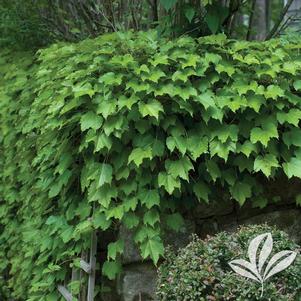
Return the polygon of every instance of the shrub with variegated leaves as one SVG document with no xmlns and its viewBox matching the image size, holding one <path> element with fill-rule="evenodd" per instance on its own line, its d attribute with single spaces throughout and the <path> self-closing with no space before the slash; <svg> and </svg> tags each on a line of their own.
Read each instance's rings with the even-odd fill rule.
<svg viewBox="0 0 301 301">
<path fill-rule="evenodd" d="M 300 246 L 291 241 L 286 233 L 264 225 L 244 227 L 237 232 L 232 234 L 223 232 L 202 241 L 196 237 L 188 246 L 180 250 L 177 254 L 170 252 L 166 257 L 166 261 L 159 267 L 159 278 L 157 292 L 159 300 L 166 301 L 203 301 L 207 300 L 218 301 L 299 301 L 301 297 L 301 265 Z M 245 278 L 238 274 L 233 272 L 231 265 L 237 264 L 238 260 L 246 262 L 249 261 L 249 254 L 248 250 L 251 243 L 260 235 L 264 235 L 269 232 L 274 242 L 273 249 L 267 258 L 270 263 L 277 254 L 284 251 L 297 254 L 294 260 L 289 267 L 286 267 L 264 281 L 264 288 L 263 292 L 261 283 L 250 278 Z M 256 261 L 260 257 L 261 251 L 265 248 L 264 244 L 260 244 L 256 250 Z M 272 268 L 279 267 L 280 260 L 273 262 Z M 253 275 L 255 275 L 250 270 L 241 265 L 239 266 Z M 264 269 L 269 269 L 269 263 L 265 262 L 263 266 Z"/>
</svg>

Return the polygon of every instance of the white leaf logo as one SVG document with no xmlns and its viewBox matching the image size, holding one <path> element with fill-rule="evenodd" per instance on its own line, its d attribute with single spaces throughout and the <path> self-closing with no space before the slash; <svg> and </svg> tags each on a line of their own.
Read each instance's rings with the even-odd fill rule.
<svg viewBox="0 0 301 301">
<path fill-rule="evenodd" d="M 282 271 L 291 265 L 295 259 L 298 253 L 291 251 L 282 251 L 276 254 L 267 262 L 273 248 L 273 241 L 271 233 L 264 233 L 254 238 L 250 243 L 248 249 L 249 262 L 245 260 L 241 259 L 232 260 L 229 264 L 232 269 L 238 274 L 242 276 L 253 280 L 260 283 L 262 288 L 261 292 L 261 296 L 263 296 L 264 286 L 264 282 L 269 278 L 278 273 Z M 261 245 L 261 251 L 258 250 Z"/>
</svg>

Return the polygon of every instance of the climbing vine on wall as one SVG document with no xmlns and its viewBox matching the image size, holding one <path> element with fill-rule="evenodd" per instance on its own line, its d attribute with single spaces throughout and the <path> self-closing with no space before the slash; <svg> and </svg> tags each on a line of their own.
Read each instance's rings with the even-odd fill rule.
<svg viewBox="0 0 301 301">
<path fill-rule="evenodd" d="M 143 258 L 150 258 L 156 263 L 164 252 L 162 234 L 165 228 L 178 229 L 184 224 L 180 209 L 187 204 L 192 206 L 198 202 L 208 202 L 216 198 L 217 190 L 242 205 L 248 200 L 261 207 L 267 204 L 262 178 L 270 179 L 284 176 L 301 178 L 301 130 L 298 125 L 301 118 L 301 43 L 272 40 L 268 42 L 240 42 L 226 39 L 223 35 L 195 39 L 182 37 L 174 41 L 158 40 L 153 32 L 111 34 L 74 44 L 56 44 L 35 54 L 23 53 L 11 55 L 8 50 L 2 50 L 0 58 L 0 159 L 0 271 L 5 277 L 0 279 L 1 295 L 23 300 L 59 300 L 55 286 L 65 279 L 70 266 L 74 265 L 82 250 L 88 248 L 90 234 L 93 229 L 104 231 L 122 224 L 133 230 Z M 113 279 L 120 270 L 119 258 L 125 242 L 118 240 L 108 245 L 107 261 L 102 265 L 102 273 Z"/>
</svg>

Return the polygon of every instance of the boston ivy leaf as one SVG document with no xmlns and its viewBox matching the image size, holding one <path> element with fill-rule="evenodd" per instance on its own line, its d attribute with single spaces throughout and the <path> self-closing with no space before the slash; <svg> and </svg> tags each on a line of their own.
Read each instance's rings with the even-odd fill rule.
<svg viewBox="0 0 301 301">
<path fill-rule="evenodd" d="M 156 66 L 161 64 L 164 65 L 168 65 L 169 61 L 169 57 L 167 55 L 160 53 L 156 53 L 158 54 L 155 54 L 153 58 L 149 60 L 151 64 L 152 65 L 156 67 Z M 173 0 L 174 2 L 178 0 Z"/>
<path fill-rule="evenodd" d="M 233 125 L 233 124 L 231 125 L 225 125 L 222 127 L 218 127 L 218 129 L 214 130 L 212 134 L 213 137 L 218 137 L 219 140 L 223 143 L 225 143 L 228 139 L 229 137 L 232 141 L 236 142 L 238 139 L 238 133 L 239 129 L 237 125 Z"/>
<path fill-rule="evenodd" d="M 298 109 L 291 109 L 290 111 L 286 113 L 287 112 L 278 112 L 277 115 L 277 120 L 278 120 L 280 124 L 284 124 L 286 122 L 295 126 L 296 127 L 298 127 L 299 122 L 301 118 L 301 111 Z"/>
<path fill-rule="evenodd" d="M 207 170 L 214 182 L 216 181 L 216 179 L 221 177 L 221 172 L 219 167 L 216 162 L 215 162 L 212 160 L 206 162 Z"/>
<path fill-rule="evenodd" d="M 182 216 L 178 213 L 172 213 L 174 214 L 169 214 L 164 216 L 164 220 L 165 220 L 167 226 L 171 229 L 175 231 L 179 231 L 184 225 L 184 220 Z"/>
<path fill-rule="evenodd" d="M 131 193 L 136 192 L 137 188 L 137 182 L 135 178 L 132 178 L 125 180 L 120 183 L 118 187 L 119 187 L 119 190 L 123 192 L 124 192 L 128 197 Z"/>
<path fill-rule="evenodd" d="M 138 202 L 138 198 L 135 196 L 131 196 L 129 197 L 125 197 L 123 201 L 123 203 L 124 211 L 126 212 L 131 211 L 129 210 L 135 211 L 136 207 L 137 209 Z"/>
<path fill-rule="evenodd" d="M 159 69 L 154 69 L 156 70 L 152 70 L 150 74 L 146 75 L 143 75 L 142 78 L 143 80 L 147 80 L 146 79 L 156 83 L 158 83 L 159 79 L 167 75 L 162 71 Z"/>
<path fill-rule="evenodd" d="M 226 61 L 223 61 L 219 63 L 216 67 L 216 71 L 219 73 L 225 72 L 226 73 L 231 77 L 235 72 L 235 67 L 230 63 Z"/>
<path fill-rule="evenodd" d="M 260 64 L 260 61 L 258 60 L 258 56 L 257 56 L 253 54 L 248 54 L 243 58 L 243 62 L 249 65 L 256 64 Z"/>
<path fill-rule="evenodd" d="M 196 54 L 193 54 L 189 53 L 181 56 L 185 59 L 185 62 L 182 62 L 181 65 L 184 70 L 187 67 L 191 67 L 196 68 L 197 64 L 200 60 L 200 56 Z M 190 85 L 186 87 L 189 88 L 193 88 Z"/>
<path fill-rule="evenodd" d="M 114 85 L 120 85 L 122 82 L 123 75 L 121 74 L 116 73 L 112 72 L 109 72 L 103 75 L 99 78 L 99 82 L 104 83 L 104 84 L 109 86 Z"/>
<path fill-rule="evenodd" d="M 144 205 L 149 209 L 156 205 L 159 206 L 160 204 L 160 198 L 159 194 L 157 190 L 143 190 L 139 193 L 138 197 L 142 204 Z"/>
<path fill-rule="evenodd" d="M 104 185 L 95 189 L 92 189 L 95 187 L 91 186 L 89 189 L 88 194 L 88 198 L 89 202 L 97 201 L 99 204 L 105 208 L 108 208 L 110 204 L 112 199 L 116 198 L 118 193 L 116 187 L 112 185 L 106 184 L 104 184 Z"/>
<path fill-rule="evenodd" d="M 266 156 L 260 156 L 262 155 L 257 156 L 254 163 L 254 170 L 255 172 L 262 171 L 268 178 L 271 174 L 271 171 L 273 167 L 275 167 L 273 168 L 279 167 L 278 161 L 275 155 L 269 154 L 264 155 Z"/>
<path fill-rule="evenodd" d="M 173 161 L 169 160 L 165 161 L 165 166 L 167 171 L 169 175 L 171 175 L 175 178 L 179 177 L 183 179 L 188 181 L 189 179 L 188 175 L 189 171 L 194 169 L 192 164 L 190 160 L 187 156 L 185 156 L 180 159 L 176 161 Z"/>
<path fill-rule="evenodd" d="M 212 157 L 215 155 L 219 156 L 219 157 L 224 159 L 225 163 L 228 159 L 228 158 L 230 151 L 235 152 L 236 148 L 236 144 L 230 141 L 223 143 L 219 141 L 216 139 L 214 139 L 214 140 L 210 142 L 209 146 L 211 157 Z"/>
<path fill-rule="evenodd" d="M 203 105 L 205 109 L 207 109 L 211 106 L 212 107 L 216 106 L 215 101 L 214 95 L 211 91 L 207 91 L 203 93 L 202 93 L 195 98 L 195 99 Z"/>
<path fill-rule="evenodd" d="M 116 260 L 117 255 L 122 254 L 124 249 L 124 241 L 121 239 L 118 240 L 114 242 L 109 243 L 108 248 L 107 258 L 108 260 L 113 259 L 111 260 Z"/>
<path fill-rule="evenodd" d="M 121 220 L 123 217 L 125 213 L 124 206 L 123 204 L 115 206 L 109 208 L 105 211 L 106 217 L 107 219 L 111 219 L 113 218 L 119 220 Z"/>
<path fill-rule="evenodd" d="M 73 237 L 73 231 L 74 231 L 73 227 L 67 227 L 61 234 L 60 236 L 62 239 L 64 243 L 66 243 L 70 241 Z"/>
<path fill-rule="evenodd" d="M 251 172 L 253 171 L 254 163 L 252 159 L 247 157 L 243 155 L 237 155 L 233 161 L 233 165 L 237 166 L 239 168 L 239 172 L 241 172 L 241 173 L 246 170 L 249 172 Z"/>
<path fill-rule="evenodd" d="M 230 191 L 233 198 L 237 201 L 238 201 L 241 206 L 244 204 L 247 198 L 251 197 L 251 185 L 245 182 L 237 182 L 233 185 L 235 186 L 230 187 Z"/>
<path fill-rule="evenodd" d="M 187 101 L 190 97 L 194 97 L 197 96 L 197 91 L 194 87 L 190 86 L 183 88 L 179 90 L 178 95 L 185 101 Z"/>
<path fill-rule="evenodd" d="M 149 89 L 150 85 L 147 83 L 140 81 L 135 80 L 131 80 L 126 83 L 126 90 L 127 90 L 131 89 L 136 95 L 139 92 L 147 91 Z"/>
<path fill-rule="evenodd" d="M 159 112 L 164 112 L 163 105 L 162 107 L 161 103 L 156 100 L 152 100 L 147 103 L 142 103 L 142 101 L 139 105 L 139 110 L 143 117 L 147 116 L 151 116 L 156 118 L 157 120 L 159 117 Z"/>
<path fill-rule="evenodd" d="M 246 157 L 249 157 L 252 152 L 258 153 L 258 146 L 257 148 L 256 144 L 252 143 L 248 140 L 242 144 L 238 144 L 237 146 L 237 150 L 238 154 L 239 152 L 243 153 Z"/>
<path fill-rule="evenodd" d="M 90 111 L 81 116 L 80 122 L 81 126 L 81 130 L 84 131 L 90 128 L 94 129 L 95 130 L 99 129 L 102 125 L 103 121 L 103 118 L 100 116 L 91 111 Z"/>
<path fill-rule="evenodd" d="M 138 216 L 133 212 L 129 212 L 124 215 L 122 220 L 124 224 L 128 229 L 132 229 L 138 226 L 140 220 Z"/>
<path fill-rule="evenodd" d="M 193 134 L 189 136 L 187 140 L 187 148 L 188 150 L 191 154 L 194 160 L 195 160 L 201 156 L 203 154 L 207 153 L 208 151 L 208 138 L 207 136 L 201 137 L 197 134 Z"/>
<path fill-rule="evenodd" d="M 113 56 L 111 60 L 110 59 L 110 63 L 123 66 L 124 67 L 126 67 L 134 63 L 134 59 L 132 55 L 130 54 L 124 54 L 122 55 L 117 55 Z"/>
<path fill-rule="evenodd" d="M 104 231 L 108 229 L 111 225 L 112 221 L 107 219 L 104 213 L 102 212 L 97 212 L 93 215 L 92 224 L 93 222 L 93 227 L 96 229 L 100 228 L 100 229 Z"/>
<path fill-rule="evenodd" d="M 153 226 L 158 222 L 160 221 L 160 218 L 158 210 L 152 209 L 148 211 L 144 214 L 143 221 L 145 225 L 148 225 Z"/>
<path fill-rule="evenodd" d="M 76 98 L 85 95 L 89 95 L 91 98 L 95 93 L 95 92 L 91 84 L 89 83 L 81 84 L 81 83 L 73 87 L 74 97 Z"/>
<path fill-rule="evenodd" d="M 289 147 L 292 145 L 296 146 L 301 147 L 301 129 L 297 128 L 292 128 L 290 131 L 283 133 L 283 140 L 285 144 Z"/>
<path fill-rule="evenodd" d="M 146 73 L 150 73 L 150 70 L 148 66 L 144 64 L 143 64 L 140 66 L 135 68 L 135 72 L 138 76 L 139 75 L 143 72 Z"/>
<path fill-rule="evenodd" d="M 297 68 L 298 70 L 298 66 L 293 62 L 285 62 L 283 65 L 283 71 L 284 71 L 291 74 L 295 75 L 296 73 Z"/>
<path fill-rule="evenodd" d="M 187 138 L 179 135 L 173 135 L 175 136 L 171 136 L 166 139 L 166 143 L 167 147 L 170 151 L 174 151 L 175 147 L 176 148 L 184 155 L 186 153 L 187 147 Z"/>
<path fill-rule="evenodd" d="M 66 186 L 71 176 L 71 171 L 67 169 L 58 177 L 56 182 L 51 185 L 48 195 L 51 198 L 57 196 L 63 188 L 65 186 Z"/>
<path fill-rule="evenodd" d="M 247 100 L 247 105 L 253 109 L 256 113 L 258 113 L 261 107 L 261 106 L 265 104 L 265 100 L 263 96 L 259 95 L 251 95 L 246 98 Z"/>
<path fill-rule="evenodd" d="M 256 127 L 251 130 L 250 137 L 250 141 L 253 143 L 259 142 L 265 146 L 266 148 L 271 138 L 278 138 L 278 132 L 277 127 L 274 123 L 270 122 L 267 121 L 266 123 L 262 125 L 262 128 Z"/>
<path fill-rule="evenodd" d="M 118 99 L 118 103 L 117 101 L 118 106 L 120 109 L 124 107 L 128 108 L 130 110 L 135 103 L 139 100 L 138 96 L 134 95 L 129 96 L 131 97 L 124 96 L 126 95 L 121 95 Z"/>
<path fill-rule="evenodd" d="M 278 86 L 274 85 L 270 85 L 266 88 L 266 92 L 265 90 L 264 94 L 266 98 L 271 98 L 276 100 L 279 96 L 280 97 L 284 96 L 284 90 L 283 90 Z"/>
<path fill-rule="evenodd" d="M 203 119 L 207 125 L 210 119 L 213 119 L 218 120 L 221 124 L 223 119 L 224 114 L 222 109 L 218 107 L 211 107 L 211 106 L 202 114 Z"/>
<path fill-rule="evenodd" d="M 95 150 L 93 151 L 97 152 L 104 149 L 105 147 L 108 150 L 110 150 L 112 146 L 112 139 L 106 135 L 104 134 L 106 133 L 100 133 L 97 137 L 96 145 L 95 146 Z"/>
<path fill-rule="evenodd" d="M 158 156 L 159 157 L 163 156 L 165 148 L 165 147 L 164 143 L 160 140 L 159 139 L 155 139 L 152 147 L 152 151 L 154 156 Z"/>
<path fill-rule="evenodd" d="M 301 90 L 301 80 L 297 80 L 293 82 L 295 83 L 293 85 L 296 91 L 297 91 Z"/>
<path fill-rule="evenodd" d="M 285 93 L 285 96 L 290 103 L 294 105 L 298 105 L 301 101 L 301 98 L 295 94 L 291 92 L 288 89 Z"/>
<path fill-rule="evenodd" d="M 236 180 L 237 177 L 236 172 L 233 167 L 229 169 L 225 170 L 222 175 L 222 179 L 227 183 L 228 183 L 229 186 L 233 186 L 235 184 Z"/>
<path fill-rule="evenodd" d="M 294 176 L 300 178 L 301 178 L 301 159 L 297 158 L 298 157 L 293 157 L 289 162 L 285 163 L 283 163 L 283 169 L 286 175 L 290 178 Z"/>
<path fill-rule="evenodd" d="M 98 104 L 97 110 L 97 114 L 101 114 L 105 119 L 109 118 L 107 117 L 114 114 L 115 113 L 116 113 L 117 102 L 118 101 L 114 100 L 109 101 L 111 102 L 103 101 Z"/>
<path fill-rule="evenodd" d="M 146 239 L 140 246 L 141 254 L 144 259 L 150 257 L 156 266 L 160 256 L 163 256 L 164 252 L 164 247 L 160 237 L 156 236 L 158 237 L 154 237 Z"/>
<path fill-rule="evenodd" d="M 108 164 L 104 163 L 102 163 L 101 166 L 99 178 L 98 182 L 98 186 L 100 187 L 104 185 L 106 183 L 110 184 L 112 180 L 112 166 Z"/>
<path fill-rule="evenodd" d="M 92 224 L 91 220 L 86 220 L 84 221 L 83 221 L 77 224 L 77 225 L 74 232 L 74 237 L 79 236 L 82 234 L 85 234 L 91 232 L 92 228 Z"/>
<path fill-rule="evenodd" d="M 121 263 L 116 261 L 106 261 L 103 263 L 102 270 L 103 275 L 107 276 L 110 280 L 114 280 L 116 277 L 120 272 L 122 268 L 121 265 Z"/>
<path fill-rule="evenodd" d="M 252 201 L 252 207 L 254 208 L 258 207 L 258 208 L 262 209 L 267 206 L 268 202 L 268 199 L 262 196 L 257 196 L 259 197 L 254 197 L 254 199 Z"/>
<path fill-rule="evenodd" d="M 151 238 L 158 237 L 159 233 L 158 230 L 160 229 L 151 227 L 144 225 L 142 226 L 141 226 L 135 234 L 134 239 L 135 242 L 137 243 L 141 243 L 146 240 Z"/>
<path fill-rule="evenodd" d="M 66 102 L 66 103 L 62 109 L 61 108 L 60 114 L 64 114 L 72 110 L 73 109 L 77 108 L 83 103 L 83 99 L 80 97 L 74 97 L 76 98 L 72 98 L 70 101 Z"/>
<path fill-rule="evenodd" d="M 133 149 L 133 150 L 130 155 L 127 163 L 134 162 L 138 168 L 142 163 L 144 159 L 151 159 L 152 157 L 152 148 L 150 147 L 146 147 L 148 148 L 137 148 Z"/>
<path fill-rule="evenodd" d="M 158 176 L 158 183 L 159 187 L 165 187 L 165 190 L 171 195 L 176 188 L 180 189 L 181 185 L 180 181 L 179 179 L 175 179 L 172 175 L 167 174 L 166 172 L 160 172 Z"/>
<path fill-rule="evenodd" d="M 197 197 L 199 201 L 202 200 L 206 202 L 207 203 L 209 203 L 209 199 L 208 197 L 210 192 L 210 188 L 202 181 L 199 181 L 193 185 L 193 191 Z"/>
</svg>

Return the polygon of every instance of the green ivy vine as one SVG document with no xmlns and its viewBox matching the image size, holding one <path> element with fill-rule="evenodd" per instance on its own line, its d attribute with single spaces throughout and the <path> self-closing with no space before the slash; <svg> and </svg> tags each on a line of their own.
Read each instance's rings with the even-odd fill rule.
<svg viewBox="0 0 301 301">
<path fill-rule="evenodd" d="M 133 230 L 143 258 L 151 258 L 155 264 L 164 252 L 162 232 L 166 227 L 176 230 L 184 224 L 180 209 L 185 203 L 210 202 L 218 189 L 242 205 L 249 199 L 262 207 L 267 203 L 262 178 L 294 177 L 301 178 L 301 131 L 299 124 L 301 117 L 301 43 L 297 41 L 288 43 L 276 39 L 266 42 L 243 42 L 228 40 L 223 34 L 195 40 L 185 36 L 173 41 L 157 39 L 155 32 L 111 34 L 74 44 L 56 44 L 37 53 L 12 53 L 8 50 L 1 50 L 0 63 L 0 177 L 0 274 L 5 276 L 0 279 L 0 294 L 19 300 L 59 300 L 56 285 L 63 282 L 83 249 L 88 249 L 91 230 L 96 229 L 104 231 L 122 224 Z M 108 245 L 107 261 L 102 265 L 102 272 L 112 280 L 120 270 L 121 266 L 119 259 L 124 247 L 124 241 L 118 240 Z"/>
</svg>

